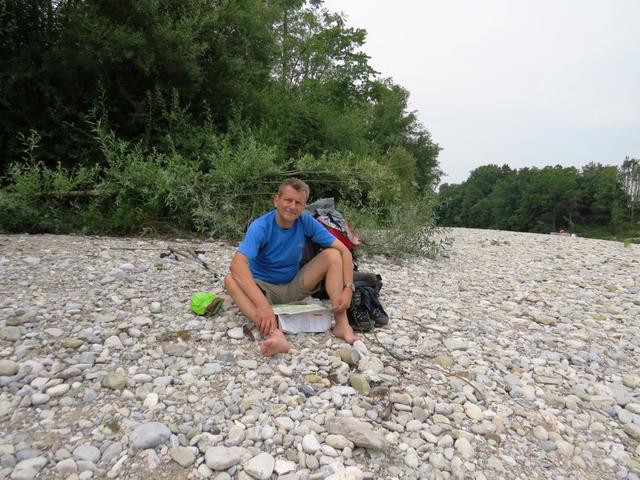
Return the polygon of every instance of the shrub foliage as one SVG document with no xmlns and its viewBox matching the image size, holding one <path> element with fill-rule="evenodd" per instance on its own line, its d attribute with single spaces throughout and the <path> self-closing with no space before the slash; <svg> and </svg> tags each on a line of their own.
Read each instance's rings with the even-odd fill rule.
<svg viewBox="0 0 640 480">
<path fill-rule="evenodd" d="M 327 11 L 320 0 L 261 1 L 169 0 L 163 2 L 142 0 L 6 0 L 0 3 L 0 204 L 0 231 L 114 233 L 192 231 L 217 237 L 239 238 L 248 219 L 268 209 L 277 183 L 292 175 L 310 181 L 315 198 L 327 195 L 375 220 L 377 227 L 401 225 L 390 220 L 398 209 L 421 210 L 421 215 L 404 215 L 405 221 L 432 220 L 430 200 L 440 176 L 437 160 L 439 147 L 408 107 L 408 91 L 374 71 L 362 49 L 367 32 L 348 26 L 343 16 Z"/>
</svg>

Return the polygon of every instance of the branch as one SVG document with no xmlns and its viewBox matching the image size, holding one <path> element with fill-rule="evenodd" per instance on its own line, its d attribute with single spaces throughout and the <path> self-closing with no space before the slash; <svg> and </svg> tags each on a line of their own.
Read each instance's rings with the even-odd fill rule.
<svg viewBox="0 0 640 480">
<path fill-rule="evenodd" d="M 36 197 L 55 198 L 72 198 L 93 197 L 97 197 L 100 193 L 96 190 L 88 190 L 68 191 L 56 190 L 58 191 L 40 192 L 35 194 Z"/>
</svg>

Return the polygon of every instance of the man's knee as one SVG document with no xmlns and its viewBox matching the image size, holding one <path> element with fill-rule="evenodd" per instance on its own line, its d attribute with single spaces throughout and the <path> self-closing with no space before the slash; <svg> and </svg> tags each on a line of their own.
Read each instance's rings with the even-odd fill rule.
<svg viewBox="0 0 640 480">
<path fill-rule="evenodd" d="M 227 274 L 227 275 L 224 280 L 224 284 L 226 288 L 230 292 L 234 290 L 237 285 L 237 284 L 231 273 Z"/>
<path fill-rule="evenodd" d="M 341 264 L 342 262 L 342 257 L 340 253 L 337 249 L 333 248 L 327 248 L 320 253 L 325 256 L 327 262 L 331 265 L 336 263 Z"/>
</svg>

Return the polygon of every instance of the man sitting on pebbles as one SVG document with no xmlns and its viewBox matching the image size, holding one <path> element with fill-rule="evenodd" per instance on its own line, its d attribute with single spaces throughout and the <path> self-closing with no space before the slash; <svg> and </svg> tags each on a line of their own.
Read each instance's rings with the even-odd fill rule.
<svg viewBox="0 0 640 480">
<path fill-rule="evenodd" d="M 230 272 L 225 279 L 225 284 L 230 295 L 242 313 L 252 321 L 266 338 L 262 346 L 262 355 L 270 356 L 289 351 L 291 347 L 284 334 L 278 327 L 277 320 L 271 305 L 298 301 L 318 290 L 320 282 L 324 279 L 335 319 L 333 334 L 351 344 L 357 339 L 347 319 L 346 311 L 351 302 L 353 290 L 353 265 L 350 251 L 311 216 L 304 214 L 310 191 L 309 186 L 302 180 L 291 178 L 281 184 L 273 200 L 275 209 L 258 218 L 249 226 L 244 239 L 231 261 Z M 303 251 L 307 238 L 325 248 L 308 263 L 300 268 Z"/>
</svg>

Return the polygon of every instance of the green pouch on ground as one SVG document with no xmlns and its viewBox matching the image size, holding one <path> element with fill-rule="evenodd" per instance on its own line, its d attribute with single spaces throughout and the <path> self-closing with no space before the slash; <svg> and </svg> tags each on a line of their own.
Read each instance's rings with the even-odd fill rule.
<svg viewBox="0 0 640 480">
<path fill-rule="evenodd" d="M 192 295 L 191 302 L 192 311 L 198 315 L 217 315 L 221 310 L 223 303 L 223 299 L 219 298 L 214 294 L 209 292 L 197 292 Z"/>
</svg>

